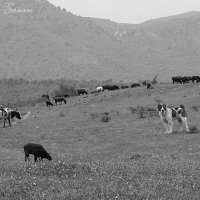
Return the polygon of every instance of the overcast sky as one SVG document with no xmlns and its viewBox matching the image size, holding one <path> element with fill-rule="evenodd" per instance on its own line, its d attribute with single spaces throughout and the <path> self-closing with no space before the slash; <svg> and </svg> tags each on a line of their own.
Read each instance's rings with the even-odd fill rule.
<svg viewBox="0 0 200 200">
<path fill-rule="evenodd" d="M 140 23 L 152 19 L 173 15 L 179 14 L 191 11 L 200 11 L 200 0 L 48 0 L 53 4 L 62 8 L 66 8 L 66 10 L 74 14 L 82 16 L 102 18 L 107 19 L 111 19 L 112 21 L 130 23 Z"/>
</svg>

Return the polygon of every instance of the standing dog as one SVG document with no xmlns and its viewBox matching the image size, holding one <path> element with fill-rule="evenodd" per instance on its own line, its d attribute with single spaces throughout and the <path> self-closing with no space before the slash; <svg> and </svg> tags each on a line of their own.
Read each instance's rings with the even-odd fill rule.
<svg viewBox="0 0 200 200">
<path fill-rule="evenodd" d="M 173 121 L 176 120 L 178 121 L 181 126 L 180 132 L 181 131 L 183 130 L 183 124 L 185 127 L 187 132 L 188 131 L 189 133 L 189 129 L 187 123 L 187 115 L 184 107 L 181 103 L 180 107 L 172 108 L 167 107 L 165 104 L 160 104 L 158 105 L 159 115 L 160 117 L 162 122 L 163 122 L 166 128 L 166 133 L 172 133 L 173 125 Z"/>
</svg>

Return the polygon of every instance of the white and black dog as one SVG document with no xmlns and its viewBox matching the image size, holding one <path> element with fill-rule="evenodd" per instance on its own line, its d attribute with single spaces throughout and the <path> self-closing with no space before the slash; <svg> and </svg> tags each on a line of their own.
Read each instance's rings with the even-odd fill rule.
<svg viewBox="0 0 200 200">
<path fill-rule="evenodd" d="M 184 107 L 181 103 L 180 107 L 172 108 L 167 107 L 165 104 L 160 104 L 158 105 L 159 115 L 160 117 L 162 122 L 163 122 L 166 128 L 166 133 L 172 133 L 173 125 L 173 121 L 176 120 L 178 121 L 181 126 L 180 132 L 181 131 L 183 130 L 183 124 L 185 127 L 186 131 L 190 132 L 187 124 L 187 115 Z"/>
</svg>

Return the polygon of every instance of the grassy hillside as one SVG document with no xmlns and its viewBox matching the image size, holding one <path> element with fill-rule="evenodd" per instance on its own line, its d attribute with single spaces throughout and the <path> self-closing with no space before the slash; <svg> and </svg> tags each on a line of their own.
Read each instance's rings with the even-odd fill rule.
<svg viewBox="0 0 200 200">
<path fill-rule="evenodd" d="M 0 36 L 1 40 L 0 59 L 0 78 L 26 78 L 30 80 L 54 79 L 63 78 L 81 80 L 86 80 L 97 79 L 101 80 L 113 78 L 113 80 L 136 81 L 160 73 L 161 81 L 168 81 L 174 75 L 199 74 L 200 28 L 199 29 L 200 16 L 199 12 L 192 12 L 181 15 L 153 20 L 137 25 L 116 23 L 108 20 L 104 20 L 80 17 L 52 5 L 45 0 L 15 0 L 13 8 L 20 9 L 31 9 L 32 13 L 16 13 L 4 14 L 6 3 L 10 3 L 10 1 L 0 0 L 1 6 Z"/>
<path fill-rule="evenodd" d="M 102 93 L 85 96 L 72 97 L 68 99 L 66 104 L 49 108 L 42 105 L 29 108 L 21 108 L 24 117 L 27 112 L 31 113 L 27 118 L 20 121 L 15 120 L 16 124 L 6 128 L 1 128 L 0 141 L 0 160 L 1 182 L 0 195 L 2 199 L 153 199 L 200 199 L 199 188 L 200 183 L 199 174 L 200 167 L 199 158 L 200 153 L 199 138 L 199 85 L 193 84 L 183 85 L 159 84 L 148 93 L 144 87 Z M 170 105 L 177 106 L 181 103 L 185 105 L 188 116 L 188 124 L 190 128 L 196 127 L 197 132 L 178 132 L 178 122 L 174 126 L 174 133 L 164 135 L 165 129 L 158 116 L 157 107 L 158 102 L 164 102 Z M 24 162 L 23 145 L 28 142 L 41 143 L 52 156 L 52 162 L 47 161 L 35 164 L 31 156 L 31 162 Z M 109 118 L 108 122 L 102 121 L 100 113 L 108 112 Z M 139 112 L 138 108 L 144 108 L 143 115 Z M 130 108 L 135 108 L 136 112 L 131 112 Z"/>
</svg>

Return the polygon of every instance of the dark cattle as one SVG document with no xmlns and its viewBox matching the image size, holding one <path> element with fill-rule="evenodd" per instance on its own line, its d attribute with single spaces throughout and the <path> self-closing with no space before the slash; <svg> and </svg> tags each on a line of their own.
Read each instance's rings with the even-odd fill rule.
<svg viewBox="0 0 200 200">
<path fill-rule="evenodd" d="M 18 111 L 7 108 L 5 108 L 3 109 L 7 112 L 6 113 L 2 113 L 2 111 L 0 111 L 0 119 L 3 119 L 4 121 L 4 126 L 2 127 L 5 127 L 5 123 L 7 119 L 10 127 L 11 125 L 11 121 L 10 123 L 11 119 L 13 119 L 15 116 L 17 119 L 21 119 L 21 116 L 19 112 Z"/>
<path fill-rule="evenodd" d="M 63 101 L 66 105 L 66 100 L 62 97 L 53 97 L 53 99 L 54 99 L 56 106 L 59 101 L 59 104 L 62 104 Z"/>
<path fill-rule="evenodd" d="M 196 80 L 196 83 L 199 83 L 200 81 L 200 77 L 198 76 L 193 76 L 191 77 L 193 84 Z"/>
<path fill-rule="evenodd" d="M 138 87 L 141 85 L 138 83 L 133 83 L 131 86 L 131 88 Z"/>
<path fill-rule="evenodd" d="M 106 85 L 102 86 L 103 88 L 103 90 L 118 90 L 120 88 L 116 85 Z"/>
<path fill-rule="evenodd" d="M 125 85 L 121 86 L 121 89 L 125 89 L 130 87 L 128 86 Z"/>
<path fill-rule="evenodd" d="M 91 91 L 91 94 L 100 93 L 97 91 Z"/>
<path fill-rule="evenodd" d="M 181 77 L 182 83 L 184 84 L 189 83 L 191 79 L 189 78 L 191 77 L 183 76 L 185 77 Z"/>
<path fill-rule="evenodd" d="M 173 84 L 176 83 L 182 83 L 182 77 L 178 76 L 174 77 L 172 77 L 172 80 Z"/>
<path fill-rule="evenodd" d="M 50 99 L 49 95 L 45 94 L 44 95 L 43 93 L 42 98 L 48 100 Z"/>
<path fill-rule="evenodd" d="M 120 88 L 116 85 L 113 85 L 111 88 L 111 90 L 118 90 Z"/>
<path fill-rule="evenodd" d="M 147 89 L 151 88 L 152 84 L 151 83 L 147 83 L 147 85 L 146 83 Z"/>
<path fill-rule="evenodd" d="M 46 106 L 48 107 L 53 106 L 52 102 L 50 101 L 46 101 Z"/>
<path fill-rule="evenodd" d="M 82 95 L 86 94 L 87 95 L 88 94 L 86 90 L 84 89 L 78 89 L 77 92 L 78 95 Z"/>
<path fill-rule="evenodd" d="M 177 77 L 172 77 L 172 82 L 174 83 L 178 83 L 185 84 L 190 82 L 194 82 L 192 83 L 196 82 L 196 83 L 200 82 L 200 77 L 198 76 L 182 76 L 184 77 L 180 76 L 175 76 Z"/>
<path fill-rule="evenodd" d="M 49 160 L 52 160 L 52 158 L 43 147 L 43 146 L 39 144 L 29 143 L 25 145 L 24 145 L 25 161 L 27 160 L 31 160 L 29 158 L 29 154 L 33 154 L 34 156 L 34 161 L 37 162 L 39 157 L 40 160 L 43 160 L 45 158 Z"/>
<path fill-rule="evenodd" d="M 103 85 L 102 88 L 103 86 L 103 90 L 110 90 L 110 85 Z"/>
</svg>

